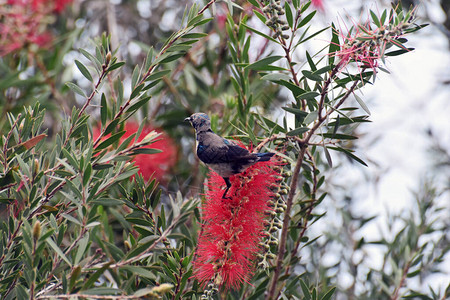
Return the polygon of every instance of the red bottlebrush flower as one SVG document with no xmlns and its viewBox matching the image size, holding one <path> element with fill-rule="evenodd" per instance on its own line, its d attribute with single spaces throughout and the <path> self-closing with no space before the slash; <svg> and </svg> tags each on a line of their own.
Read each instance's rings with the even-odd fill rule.
<svg viewBox="0 0 450 300">
<path fill-rule="evenodd" d="M 340 59 L 339 63 L 340 69 L 344 68 L 352 62 L 355 62 L 359 68 L 372 68 L 375 73 L 378 66 L 378 61 L 380 58 L 380 47 L 377 43 L 373 42 L 376 38 L 376 32 L 371 30 L 369 24 L 364 25 L 360 24 L 356 28 L 352 34 L 344 35 L 341 30 L 336 30 L 342 41 L 340 45 L 340 50 L 331 54 L 338 57 Z"/>
<path fill-rule="evenodd" d="M 175 165 L 177 158 L 177 149 L 173 140 L 165 133 L 161 129 L 156 129 L 148 125 L 144 126 L 138 141 L 139 142 L 149 133 L 154 130 L 161 134 L 156 142 L 144 147 L 145 148 L 149 148 L 158 149 L 162 151 L 161 153 L 151 154 L 140 154 L 135 156 L 133 160 L 139 169 L 139 173 L 143 176 L 145 180 L 149 180 L 153 176 L 157 178 L 160 182 L 164 180 L 165 176 L 171 168 Z M 124 129 L 127 132 L 121 137 L 120 142 L 122 142 L 131 135 L 137 132 L 139 125 L 133 122 L 127 122 Z M 100 128 L 96 127 L 93 131 L 93 135 L 94 141 L 100 134 Z"/>
<path fill-rule="evenodd" d="M 45 48 L 50 43 L 52 38 L 51 34 L 46 31 L 49 20 L 48 15 L 55 12 L 60 13 L 71 0 L 8 0 L 6 5 L 0 5 L 0 15 L 3 17 L 0 21 L 0 56 L 3 56 L 34 44 L 41 48 Z"/>
<path fill-rule="evenodd" d="M 31 7 L 36 12 L 47 11 L 48 13 L 49 8 L 55 12 L 58 13 L 62 12 L 68 4 L 69 4 L 74 0 L 9 0 L 6 2 L 10 5 L 13 5 L 25 7 Z"/>
<path fill-rule="evenodd" d="M 271 209 L 267 202 L 275 195 L 270 187 L 278 181 L 278 173 L 274 167 L 280 164 L 276 161 L 258 162 L 244 172 L 231 177 L 232 186 L 228 194 L 232 199 L 223 199 L 223 178 L 213 172 L 210 173 L 208 181 L 208 190 L 206 194 L 207 201 L 203 205 L 202 210 L 204 223 L 201 236 L 199 237 L 198 246 L 194 263 L 194 274 L 197 279 L 204 283 L 214 279 L 215 285 L 238 289 L 243 282 L 248 282 L 253 271 L 256 255 L 260 250 L 259 246 L 264 228 L 265 213 Z"/>
<path fill-rule="evenodd" d="M 56 0 L 55 3 L 54 11 L 57 13 L 61 13 L 65 8 L 66 6 L 72 2 L 72 0 Z"/>
<path fill-rule="evenodd" d="M 338 45 L 340 49 L 331 55 L 336 56 L 341 59 L 338 64 L 340 69 L 344 68 L 353 62 L 360 68 L 372 68 L 375 74 L 379 65 L 379 61 L 384 55 L 385 50 L 389 47 L 393 45 L 404 50 L 410 51 L 402 45 L 401 38 L 405 29 L 412 25 L 404 20 L 396 24 L 389 20 L 387 24 L 379 24 L 375 27 L 368 21 L 363 24 L 355 24 L 345 35 L 342 30 L 335 30 L 342 41 Z"/>
</svg>

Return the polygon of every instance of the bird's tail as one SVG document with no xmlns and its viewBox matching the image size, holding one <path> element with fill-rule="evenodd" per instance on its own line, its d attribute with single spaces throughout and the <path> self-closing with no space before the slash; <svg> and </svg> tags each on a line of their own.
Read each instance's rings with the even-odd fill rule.
<svg viewBox="0 0 450 300">
<path fill-rule="evenodd" d="M 270 158 L 276 153 L 265 152 L 267 153 L 258 153 L 256 154 L 259 159 L 257 160 L 260 161 L 266 161 L 270 160 Z"/>
</svg>

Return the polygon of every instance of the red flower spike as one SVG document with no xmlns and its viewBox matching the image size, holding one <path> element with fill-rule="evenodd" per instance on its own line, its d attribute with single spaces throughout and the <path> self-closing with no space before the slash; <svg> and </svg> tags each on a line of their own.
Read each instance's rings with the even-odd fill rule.
<svg viewBox="0 0 450 300">
<path fill-rule="evenodd" d="M 155 142 L 143 148 L 152 148 L 161 150 L 162 152 L 154 154 L 140 154 L 135 156 L 133 160 L 139 169 L 139 174 L 141 174 L 145 180 L 149 180 L 153 176 L 160 182 L 164 181 L 165 176 L 168 172 L 175 164 L 177 160 L 177 149 L 173 140 L 165 133 L 160 129 L 156 129 L 148 125 L 144 126 L 138 141 L 139 142 L 149 133 L 154 130 L 161 134 Z M 127 122 L 124 129 L 126 131 L 120 140 L 120 144 L 131 135 L 137 132 L 139 125 L 133 122 Z M 94 140 L 100 135 L 100 128 L 96 127 L 93 131 L 93 136 Z"/>
<path fill-rule="evenodd" d="M 378 66 L 378 61 L 381 57 L 380 44 L 376 43 L 376 31 L 372 31 L 369 24 L 361 25 L 355 25 L 356 31 L 351 35 L 344 35 L 341 29 L 337 31 L 342 41 L 340 45 L 340 50 L 330 54 L 340 58 L 339 64 L 340 69 L 347 67 L 351 62 L 355 62 L 359 68 L 371 68 L 375 73 Z"/>
<path fill-rule="evenodd" d="M 0 26 L 0 56 L 2 56 L 18 51 L 31 45 L 35 45 L 41 48 L 46 48 L 50 43 L 52 39 L 52 35 L 47 31 L 48 21 L 48 15 L 55 13 L 61 13 L 64 9 L 73 0 L 8 0 L 6 5 L 0 5 L 0 15 L 3 16 Z"/>
<path fill-rule="evenodd" d="M 202 210 L 204 223 L 202 233 L 199 238 L 194 267 L 194 276 L 204 284 L 213 279 L 218 286 L 225 286 L 229 288 L 238 289 L 243 282 L 249 282 L 255 263 L 255 258 L 260 249 L 259 243 L 263 236 L 265 213 L 271 209 L 268 205 L 268 201 L 274 196 L 274 192 L 269 188 L 278 182 L 279 173 L 273 168 L 279 165 L 279 161 L 260 162 L 247 169 L 244 173 L 238 174 L 230 178 L 232 185 L 228 193 L 231 199 L 222 199 L 224 185 L 223 178 L 213 172 L 210 173 L 208 181 L 208 190 L 206 194 L 207 201 L 203 205 Z"/>
<path fill-rule="evenodd" d="M 403 31 L 405 27 L 407 28 L 410 24 L 406 23 L 403 21 L 396 25 L 391 24 L 391 19 L 389 23 L 381 26 L 372 26 L 368 20 L 363 24 L 356 24 L 354 21 L 354 25 L 347 35 L 343 33 L 343 30 L 336 30 L 336 32 L 339 36 L 341 41 L 338 45 L 339 46 L 339 50 L 329 55 L 337 57 L 340 59 L 338 65 L 340 70 L 346 67 L 353 62 L 354 62 L 359 69 L 372 69 L 375 74 L 379 66 L 379 61 L 384 55 L 387 45 L 395 45 L 405 50 L 410 51 L 396 40 L 403 36 Z"/>
</svg>

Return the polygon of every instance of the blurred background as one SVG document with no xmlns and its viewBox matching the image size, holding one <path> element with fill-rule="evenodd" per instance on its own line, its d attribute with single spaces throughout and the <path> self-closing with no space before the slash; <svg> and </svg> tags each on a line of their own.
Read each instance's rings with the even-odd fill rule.
<svg viewBox="0 0 450 300">
<path fill-rule="evenodd" d="M 364 167 L 332 152 L 334 168 L 323 167 L 328 179 L 326 186 L 329 195 L 315 214 L 328 213 L 308 231 L 311 238 L 321 236 L 316 243 L 303 249 L 303 263 L 298 272 L 308 272 L 316 281 L 339 286 L 339 298 L 369 297 L 379 286 L 372 283 L 385 281 L 383 276 L 396 270 L 390 260 L 396 260 L 396 245 L 417 235 L 421 237 L 416 244 L 425 247 L 426 257 L 422 266 L 425 275 L 408 280 L 408 287 L 422 291 L 434 290 L 443 293 L 450 283 L 450 34 L 450 0 L 424 0 L 420 1 L 403 1 L 403 6 L 416 5 L 420 22 L 431 25 L 409 37 L 409 44 L 416 50 L 401 56 L 389 58 L 385 67 L 391 74 L 380 72 L 373 86 L 365 86 L 362 97 L 367 101 L 372 121 L 354 129 L 359 138 L 351 147 L 369 166 Z M 134 66 L 143 62 L 150 46 L 159 49 L 164 41 L 179 28 L 185 8 L 196 2 L 203 6 L 206 1 L 180 0 L 104 0 L 88 1 L 57 1 L 55 7 L 35 9 L 28 17 L 34 21 L 19 23 L 27 28 L 26 33 L 13 32 L 16 25 L 3 20 L 0 44 L 0 90 L 1 128 L 7 128 L 6 113 L 19 113 L 24 105 L 32 105 L 38 99 L 47 110 L 46 123 L 50 136 L 59 129 L 61 119 L 70 114 L 73 105 L 82 106 L 84 99 L 74 94 L 67 98 L 68 90 L 64 83 L 71 81 L 86 89 L 90 89 L 90 84 L 75 67 L 75 58 L 87 64 L 87 59 L 80 54 L 79 47 L 93 53 L 95 40 L 104 32 L 111 34 L 112 49 L 118 48 L 118 56 L 127 63 L 121 77 L 127 95 Z M 225 24 L 229 4 L 225 1 L 216 3 L 207 14 L 215 16 L 207 28 L 208 36 L 194 45 L 187 55 L 173 64 L 170 76 L 164 77 L 164 84 L 156 86 L 152 100 L 138 113 L 134 122 L 140 123 L 145 117 L 149 128 L 164 132 L 164 140 L 160 145 L 169 155 L 156 160 L 147 173 L 156 172 L 165 194 L 174 194 L 179 190 L 184 195 L 194 195 L 199 192 L 207 170 L 193 155 L 194 139 L 193 130 L 182 120 L 193 112 L 202 111 L 211 114 L 213 129 L 222 135 L 236 135 L 236 130 L 230 125 L 236 104 L 230 73 Z M 354 1 L 324 0 L 314 24 L 317 30 L 333 23 L 343 25 L 367 19 L 368 8 L 376 12 L 390 6 L 390 1 Z M 290 100 L 278 86 L 255 79 L 251 85 L 260 112 L 281 123 L 284 113 L 278 108 Z M 274 51 L 262 40 L 254 39 L 251 61 Z M 316 51 L 324 47 L 330 38 L 328 31 L 312 40 L 307 50 Z M 95 121 L 99 113 L 98 102 L 88 109 Z M 432 222 L 432 231 L 422 233 L 424 220 Z M 244 1 L 234 1 L 250 14 L 250 5 Z M 9 13 L 3 5 L 0 10 L 5 16 Z M 302 57 L 305 49 L 299 49 L 298 58 Z M 11 42 L 12 35 L 20 36 Z"/>
</svg>

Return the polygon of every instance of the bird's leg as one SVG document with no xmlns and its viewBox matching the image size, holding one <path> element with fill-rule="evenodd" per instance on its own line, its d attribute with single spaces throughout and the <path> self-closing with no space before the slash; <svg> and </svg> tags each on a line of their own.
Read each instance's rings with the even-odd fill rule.
<svg viewBox="0 0 450 300">
<path fill-rule="evenodd" d="M 226 197 L 226 195 L 231 186 L 231 183 L 228 177 L 223 177 L 224 180 L 227 186 L 227 188 L 226 188 L 222 197 L 224 199 L 230 199 L 230 197 Z"/>
</svg>

